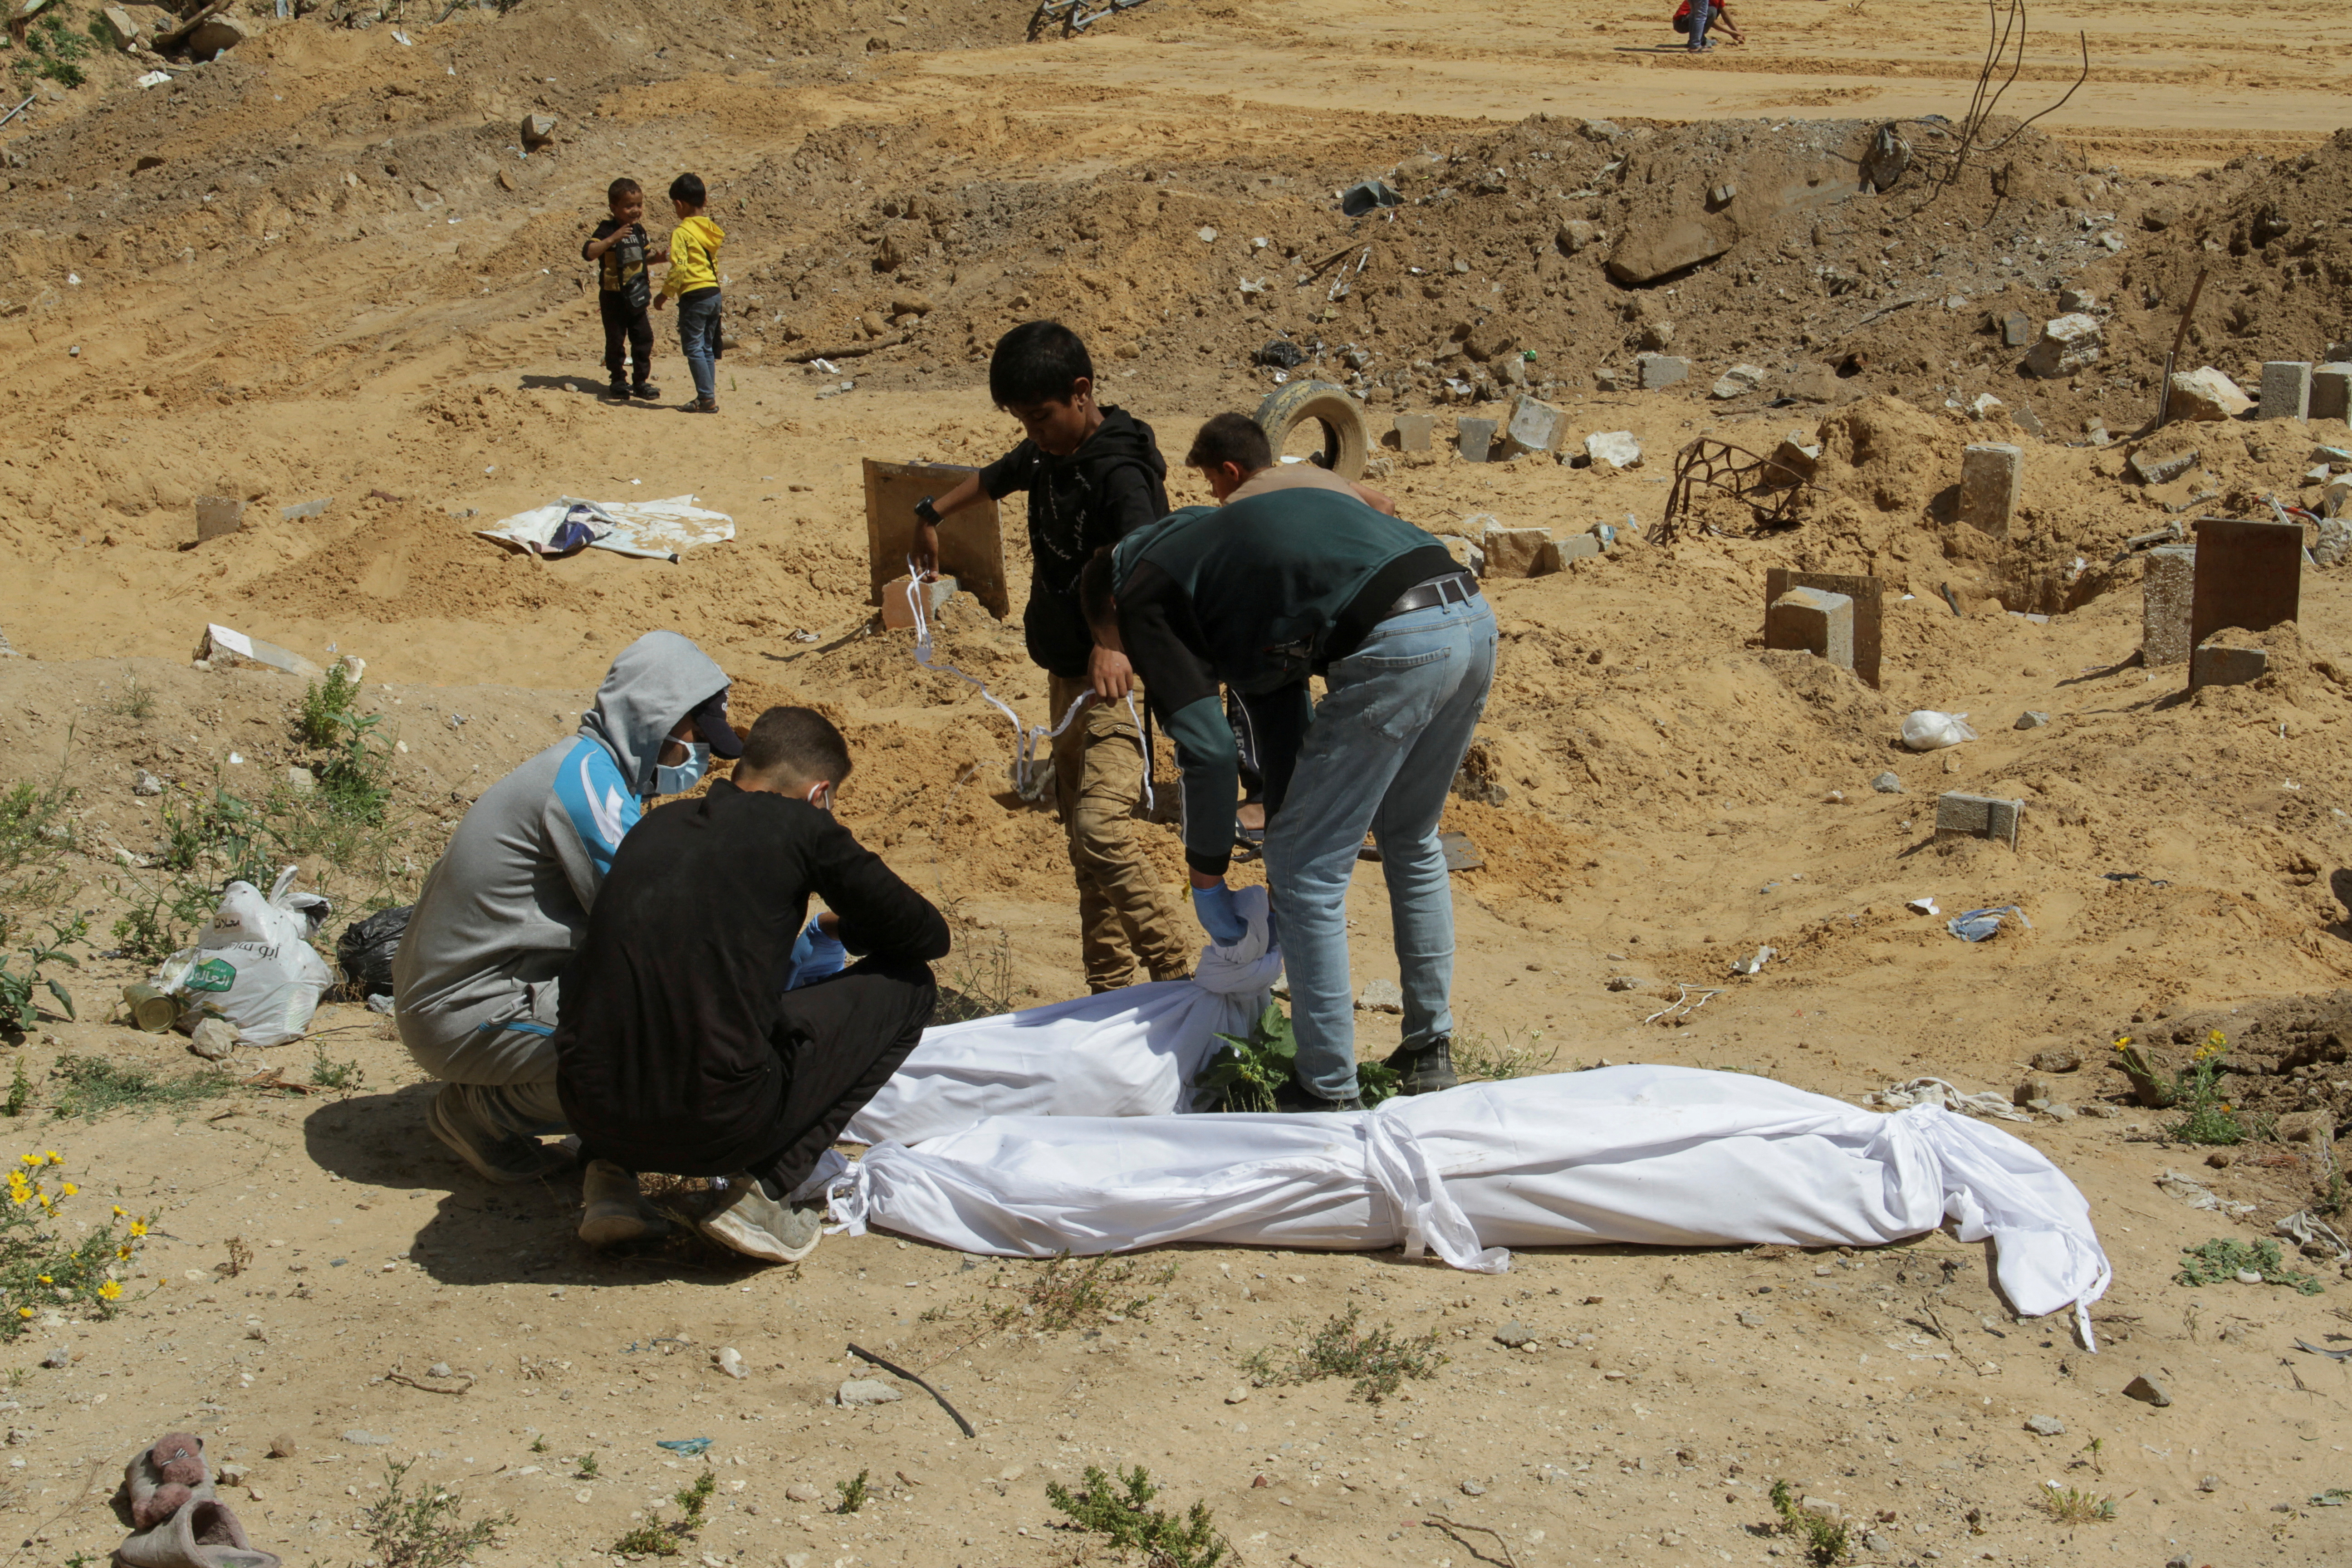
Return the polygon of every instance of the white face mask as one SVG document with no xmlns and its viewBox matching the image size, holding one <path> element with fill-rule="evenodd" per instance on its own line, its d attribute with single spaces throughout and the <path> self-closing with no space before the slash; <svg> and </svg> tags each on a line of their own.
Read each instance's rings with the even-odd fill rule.
<svg viewBox="0 0 2352 1568">
<path fill-rule="evenodd" d="M 828 783 L 821 782 L 812 786 L 803 797 L 806 802 L 819 810 L 830 813 L 833 802 L 833 786 Z"/>
<path fill-rule="evenodd" d="M 656 764 L 655 794 L 665 795 L 682 794 L 689 790 L 700 780 L 706 770 L 709 749 L 705 742 L 685 742 L 688 759 L 677 765 Z"/>
</svg>

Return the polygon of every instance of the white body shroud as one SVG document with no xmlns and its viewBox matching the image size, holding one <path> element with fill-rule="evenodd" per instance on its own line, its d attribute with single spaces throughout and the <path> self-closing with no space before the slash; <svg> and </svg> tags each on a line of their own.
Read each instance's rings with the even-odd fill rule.
<svg viewBox="0 0 2352 1568">
<path fill-rule="evenodd" d="M 1757 1077 L 1667 1067 L 1630 1066 L 1461 1087 L 1361 1112 L 1317 1115 L 994 1115 L 923 1142 L 880 1142 L 832 1185 L 835 1214 L 856 1235 L 871 1225 L 971 1252 L 1025 1257 L 1107 1254 L 1184 1241 L 1305 1248 L 1433 1250 L 1454 1267 L 1496 1273 L 1508 1267 L 1507 1248 L 1612 1242 L 1672 1246 L 1888 1244 L 1955 1220 L 1961 1240 L 1994 1239 L 2000 1288 L 2029 1317 L 2097 1299 L 2112 1276 L 2080 1191 L 2042 1153 L 2003 1131 L 1930 1106 L 1881 1115 Z M 1065 1085 L 1084 1077 L 1084 1065 L 1064 1055 L 1051 1079 Z M 916 1123 L 912 1089 L 894 1118 Z M 962 1026 L 1018 1032 L 1008 1019 Z"/>
<path fill-rule="evenodd" d="M 1254 887 L 1235 889 L 1235 903 L 1249 930 L 1240 943 L 1205 946 L 1191 980 L 1147 983 L 1078 1000 L 928 1029 L 915 1050 L 842 1134 L 849 1142 L 914 1144 L 963 1131 L 991 1116 L 1132 1117 L 1190 1110 L 1192 1081 L 1219 1047 L 1218 1034 L 1245 1037 L 1266 1005 L 1283 963 L 1269 936 L 1266 891 Z"/>
</svg>

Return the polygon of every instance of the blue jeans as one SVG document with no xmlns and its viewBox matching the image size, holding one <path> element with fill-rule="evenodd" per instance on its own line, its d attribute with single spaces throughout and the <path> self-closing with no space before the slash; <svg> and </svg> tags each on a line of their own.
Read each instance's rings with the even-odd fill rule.
<svg viewBox="0 0 2352 1568">
<path fill-rule="evenodd" d="M 682 351 L 688 363 L 698 398 L 715 401 L 715 371 L 720 350 L 721 291 L 713 288 L 686 295 L 677 300 L 677 321 Z"/>
<path fill-rule="evenodd" d="M 1287 791 L 1266 832 L 1265 853 L 1290 984 L 1298 1081 L 1325 1099 L 1343 1100 L 1358 1093 L 1353 1045 L 1353 995 L 1348 951 L 1346 897 L 1360 847 L 1370 830 L 1381 847 L 1403 996 L 1403 1047 L 1420 1047 L 1452 1033 L 1449 994 L 1454 944 L 1450 884 L 1436 834 L 1445 800 L 1484 709 L 1494 674 L 1497 633 L 1493 613 L 1482 596 L 1419 609 L 1379 623 L 1360 648 L 1331 665 Z"/>
<path fill-rule="evenodd" d="M 1705 47 L 1707 30 L 1713 16 L 1713 7 L 1709 0 L 1692 0 L 1689 20 L 1689 47 L 1696 49 Z"/>
</svg>

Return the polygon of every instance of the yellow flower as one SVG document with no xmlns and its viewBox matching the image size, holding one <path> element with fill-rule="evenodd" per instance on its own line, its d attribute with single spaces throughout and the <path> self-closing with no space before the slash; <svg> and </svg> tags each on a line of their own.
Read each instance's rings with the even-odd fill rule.
<svg viewBox="0 0 2352 1568">
<path fill-rule="evenodd" d="M 41 1166 L 44 1163 L 42 1156 L 36 1154 L 25 1154 L 20 1157 L 24 1164 L 34 1167 Z"/>
<path fill-rule="evenodd" d="M 120 1205 L 114 1205 L 112 1208 L 112 1215 L 117 1217 L 123 1217 L 129 1212 Z"/>
<path fill-rule="evenodd" d="M 132 1250 L 129 1246 L 125 1245 L 118 1247 L 116 1254 L 118 1258 L 128 1259 L 131 1255 Z"/>
<path fill-rule="evenodd" d="M 20 1206 L 27 1201 L 29 1194 L 21 1189 L 12 1189 L 9 1194 L 10 1202 L 14 1205 Z"/>
<path fill-rule="evenodd" d="M 2114 1048 L 2119 1051 L 2123 1051 L 2132 1044 L 2132 1037 L 2123 1037 L 2117 1038 L 2114 1043 Z"/>
<path fill-rule="evenodd" d="M 129 1234 L 134 1237 L 142 1237 L 149 1233 L 145 1220 L 133 1219 L 129 1227 Z"/>
<path fill-rule="evenodd" d="M 99 1288 L 98 1294 L 101 1299 L 110 1301 L 119 1299 L 122 1293 L 122 1287 L 119 1281 L 110 1279 Z"/>
<path fill-rule="evenodd" d="M 39 1204 L 45 1210 L 53 1206 L 51 1197 L 47 1194 L 41 1194 L 38 1197 Z"/>
<path fill-rule="evenodd" d="M 38 1276 L 39 1282 L 46 1284 L 54 1284 L 52 1277 L 46 1275 Z"/>
<path fill-rule="evenodd" d="M 20 1319 L 29 1319 L 34 1315 L 31 1307 L 21 1307 L 16 1310 Z"/>
<path fill-rule="evenodd" d="M 61 1191 L 63 1195 L 70 1197 L 78 1194 L 78 1186 L 74 1184 L 68 1182 L 61 1184 Z"/>
<path fill-rule="evenodd" d="M 61 1165 L 64 1162 L 61 1155 L 54 1151 L 47 1151 L 45 1154 L 46 1163 L 54 1165 Z"/>
</svg>

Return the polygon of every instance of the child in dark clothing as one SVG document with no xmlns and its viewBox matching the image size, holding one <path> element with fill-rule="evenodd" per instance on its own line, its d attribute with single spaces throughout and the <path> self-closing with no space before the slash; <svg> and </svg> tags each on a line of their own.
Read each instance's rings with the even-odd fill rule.
<svg viewBox="0 0 2352 1568">
<path fill-rule="evenodd" d="M 623 402 L 632 395 L 646 400 L 659 395 L 649 379 L 653 334 L 648 312 L 651 298 L 647 265 L 667 258 L 651 251 L 643 224 L 644 198 L 639 184 L 624 176 L 607 187 L 611 216 L 597 226 L 582 247 L 583 259 L 598 262 L 600 312 L 605 334 L 605 363 L 610 378 L 607 399 Z M 625 381 L 625 370 L 634 359 L 634 387 Z"/>
<path fill-rule="evenodd" d="M 1022 423 L 1027 437 L 1009 454 L 917 510 L 915 567 L 925 574 L 936 569 L 940 521 L 981 499 L 1026 489 L 1034 579 L 1023 621 L 1029 655 L 1048 675 L 1052 721 L 1057 724 L 1081 693 L 1095 700 L 1052 742 L 1056 794 L 1078 891 L 1083 961 L 1090 990 L 1099 993 L 1136 983 L 1139 963 L 1151 980 L 1181 979 L 1190 973 L 1193 948 L 1178 928 L 1161 878 L 1129 824 L 1143 788 L 1141 738 L 1125 700 L 1135 686 L 1125 657 L 1097 646 L 1076 598 L 1078 573 L 1092 554 L 1166 515 L 1165 465 L 1150 426 L 1120 408 L 1097 404 L 1091 359 L 1079 336 L 1056 321 L 1031 321 L 1011 330 L 996 345 L 989 373 L 992 399 Z"/>
</svg>

